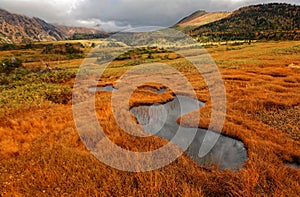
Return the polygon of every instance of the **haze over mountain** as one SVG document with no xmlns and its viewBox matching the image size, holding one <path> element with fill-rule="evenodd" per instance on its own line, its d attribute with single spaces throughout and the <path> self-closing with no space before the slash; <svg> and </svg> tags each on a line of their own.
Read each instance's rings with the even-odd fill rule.
<svg viewBox="0 0 300 197">
<path fill-rule="evenodd" d="M 73 27 L 57 24 L 52 24 L 55 26 L 66 35 L 68 36 L 66 37 L 71 37 L 75 34 L 106 34 L 106 32 L 98 30 L 93 28 L 81 27 Z"/>
</svg>

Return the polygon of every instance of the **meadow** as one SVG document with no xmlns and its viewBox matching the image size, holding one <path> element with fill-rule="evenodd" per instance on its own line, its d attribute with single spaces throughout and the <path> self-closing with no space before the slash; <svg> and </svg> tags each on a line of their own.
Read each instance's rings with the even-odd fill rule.
<svg viewBox="0 0 300 197">
<path fill-rule="evenodd" d="M 135 173 L 120 171 L 110 167 L 99 161 L 88 151 L 81 141 L 76 129 L 72 112 L 72 88 L 78 69 L 84 58 L 98 41 L 69 41 L 54 43 L 45 43 L 41 46 L 28 49 L 20 48 L 0 51 L 0 93 L 0 196 L 149 196 L 222 196 L 300 196 L 300 165 L 300 41 L 241 43 L 237 45 L 230 43 L 218 46 L 207 46 L 206 49 L 215 61 L 218 66 L 226 87 L 227 112 L 222 134 L 243 141 L 247 150 L 248 158 L 243 168 L 235 172 L 229 170 L 221 171 L 216 166 L 200 167 L 184 154 L 169 165 L 157 170 L 143 173 Z M 206 103 L 206 107 L 200 109 L 200 119 L 194 119 L 192 114 L 187 115 L 189 122 L 182 121 L 181 125 L 207 128 L 211 118 L 211 102 L 208 88 L 205 82 L 181 56 L 166 50 L 151 48 L 144 48 L 138 51 L 121 56 L 111 63 L 103 75 L 99 85 L 114 84 L 129 69 L 140 63 L 157 62 L 166 62 L 183 73 L 193 86 L 198 99 Z M 111 93 L 98 91 L 96 95 L 96 106 L 98 118 L 110 139 L 116 144 L 129 150 L 140 151 L 149 151 L 164 145 L 167 141 L 158 137 L 150 137 L 142 140 L 125 133 L 115 124 L 111 109 Z M 164 102 L 173 98 L 171 89 L 159 95 L 143 90 L 136 90 L 132 96 L 129 105 L 133 106 L 139 103 Z M 152 87 L 163 88 L 158 84 L 147 84 Z M 17 59 L 8 67 L 3 65 L 9 65 L 13 56 Z"/>
</svg>

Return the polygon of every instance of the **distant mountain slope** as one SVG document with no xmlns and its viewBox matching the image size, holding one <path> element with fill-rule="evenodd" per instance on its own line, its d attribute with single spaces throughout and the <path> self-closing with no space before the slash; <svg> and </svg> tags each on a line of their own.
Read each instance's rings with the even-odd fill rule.
<svg viewBox="0 0 300 197">
<path fill-rule="evenodd" d="M 197 11 L 192 14 L 188 16 L 187 16 L 178 22 L 177 25 L 183 25 L 193 20 L 206 14 L 207 14 L 207 12 L 203 10 L 198 10 L 200 11 Z"/>
<path fill-rule="evenodd" d="M 233 39 L 300 39 L 300 6 L 287 4 L 272 3 L 270 4 L 266 4 L 250 6 L 242 8 L 236 11 L 231 15 L 218 21 L 201 26 L 191 31 L 192 36 L 204 37 L 214 39 L 228 40 Z"/>
<path fill-rule="evenodd" d="M 72 27 L 56 24 L 52 24 L 54 25 L 61 31 L 66 35 L 69 37 L 73 36 L 75 34 L 107 34 L 107 33 L 93 28 L 77 27 Z"/>
<path fill-rule="evenodd" d="M 187 17 L 186 17 L 176 24 L 175 27 L 180 30 L 183 30 L 188 31 L 203 25 L 220 20 L 232 14 L 229 12 L 214 12 L 208 13 L 204 11 L 197 11 L 191 15 Z"/>
<path fill-rule="evenodd" d="M 67 36 L 55 26 L 48 23 L 38 18 L 31 18 L 26 16 L 9 13 L 8 11 L 0 9 L 0 39 L 5 42 L 7 41 L 20 43 L 21 42 L 26 42 L 47 40 L 58 40 L 65 39 Z"/>
</svg>

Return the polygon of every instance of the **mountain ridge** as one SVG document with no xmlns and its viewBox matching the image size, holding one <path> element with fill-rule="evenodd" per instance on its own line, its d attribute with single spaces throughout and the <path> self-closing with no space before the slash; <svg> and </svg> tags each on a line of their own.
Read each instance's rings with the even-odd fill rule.
<svg viewBox="0 0 300 197">
<path fill-rule="evenodd" d="M 185 17 L 178 22 L 177 25 L 182 24 L 183 24 L 190 21 L 196 19 L 194 18 L 200 17 L 208 13 L 204 10 L 199 10 L 197 11 L 196 11 L 190 15 Z"/>
<path fill-rule="evenodd" d="M 20 15 L 11 13 L 3 9 L 0 9 L 0 37 L 1 41 L 9 41 L 15 43 L 19 43 L 23 42 L 23 43 L 35 41 L 53 40 L 58 40 L 65 39 L 66 35 L 62 32 L 58 30 L 55 26 L 50 24 L 43 20 L 36 17 L 28 17 L 24 15 Z"/>
<path fill-rule="evenodd" d="M 206 24 L 220 20 L 231 15 L 231 12 L 208 12 L 201 10 L 199 10 L 190 15 L 185 17 L 173 26 L 175 28 L 182 31 L 187 32 L 188 32 L 193 29 Z"/>
<path fill-rule="evenodd" d="M 259 40 L 263 39 L 284 40 L 300 40 L 300 5 L 293 5 L 285 3 L 270 3 L 266 4 L 260 4 L 243 7 L 233 12 L 213 12 L 209 13 L 202 10 L 197 11 L 186 17 L 171 27 L 184 32 L 191 36 L 195 37 L 200 41 L 244 40 Z M 11 13 L 5 10 L 0 8 L 0 43 L 28 43 L 38 41 L 52 41 L 70 39 L 85 39 L 100 38 L 109 36 L 110 34 L 106 32 L 91 28 L 79 27 L 72 27 L 55 24 L 51 24 L 39 18 Z"/>
<path fill-rule="evenodd" d="M 77 33 L 82 34 L 109 34 L 106 32 L 102 31 L 92 28 L 83 27 L 75 26 L 69 26 L 57 24 L 52 24 L 55 26 L 60 30 L 65 33 L 68 37 L 72 37 L 73 35 Z"/>
<path fill-rule="evenodd" d="M 39 41 L 52 41 L 63 40 L 71 38 L 76 33 L 82 34 L 95 35 L 99 34 L 108 35 L 106 32 L 91 28 L 81 27 L 73 27 L 55 24 L 47 23 L 46 21 L 36 17 L 29 17 L 24 15 L 16 14 L 10 12 L 4 9 L 0 8 L 0 43 L 27 43 Z"/>
</svg>

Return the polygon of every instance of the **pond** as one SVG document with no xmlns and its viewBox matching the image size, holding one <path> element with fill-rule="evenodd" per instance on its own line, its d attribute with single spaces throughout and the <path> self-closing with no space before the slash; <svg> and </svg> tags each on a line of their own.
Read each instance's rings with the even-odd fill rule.
<svg viewBox="0 0 300 197">
<path fill-rule="evenodd" d="M 241 141 L 219 134 L 213 131 L 196 128 L 189 128 L 179 125 L 177 121 L 181 116 L 197 110 L 205 105 L 205 104 L 197 100 L 184 96 L 176 95 L 172 101 L 162 104 L 143 105 L 131 108 L 130 111 L 136 118 L 138 122 L 148 134 L 159 136 L 169 141 L 171 141 L 178 131 L 185 133 L 174 143 L 181 148 L 180 144 L 184 144 L 185 140 L 190 139 L 190 135 L 195 135 L 194 139 L 185 152 L 188 155 L 200 166 L 205 167 L 214 165 L 221 170 L 231 169 L 235 171 L 242 168 L 247 158 L 247 151 L 244 145 Z M 211 139 L 219 135 L 219 137 L 216 143 L 209 153 L 202 157 L 199 156 L 199 152 L 201 145 L 205 146 L 204 139 Z M 146 87 L 146 89 L 160 94 L 166 91 L 166 89 L 156 90 L 158 89 Z M 117 90 L 111 86 L 100 88 L 101 91 L 113 91 Z"/>
<path fill-rule="evenodd" d="M 146 105 L 132 108 L 130 111 L 137 119 L 147 133 L 159 136 L 170 141 L 179 129 L 187 134 L 186 136 L 182 136 L 182 140 L 189 135 L 192 135 L 194 128 L 188 128 L 180 126 L 177 122 L 178 118 L 186 114 L 197 109 L 192 108 L 195 106 L 203 107 L 205 103 L 183 96 L 176 96 L 173 101 L 163 104 L 157 104 L 149 106 Z M 213 131 L 196 128 L 197 132 L 192 142 L 186 152 L 194 161 L 201 166 L 209 166 L 214 165 L 223 170 L 227 169 L 236 170 L 241 169 L 247 158 L 247 152 L 242 142 L 223 135 L 221 135 L 212 150 L 204 157 L 199 157 L 199 151 L 205 136 L 209 136 L 213 137 L 217 134 Z M 180 143 L 176 145 L 180 145 Z"/>
<path fill-rule="evenodd" d="M 286 163 L 286 166 L 294 169 L 300 170 L 300 165 L 297 163 Z"/>
<path fill-rule="evenodd" d="M 92 92 L 105 91 L 112 92 L 116 90 L 112 85 L 108 85 L 110 86 L 99 87 L 97 86 L 91 87 L 88 89 Z"/>
</svg>

